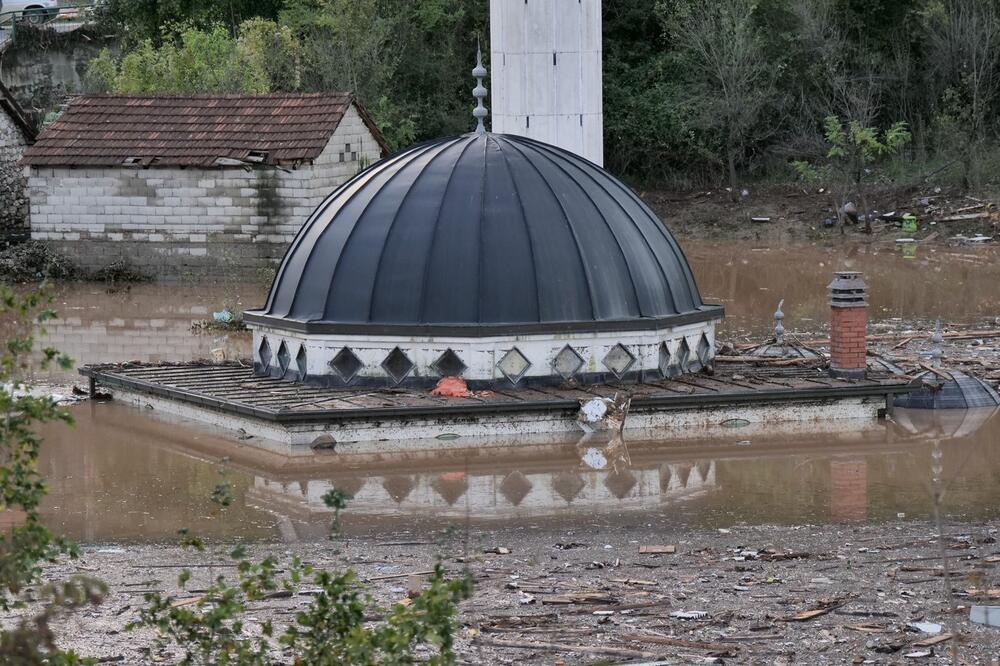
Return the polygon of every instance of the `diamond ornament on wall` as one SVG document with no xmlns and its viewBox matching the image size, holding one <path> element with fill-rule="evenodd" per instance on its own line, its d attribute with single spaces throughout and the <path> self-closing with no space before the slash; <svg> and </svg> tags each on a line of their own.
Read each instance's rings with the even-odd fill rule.
<svg viewBox="0 0 1000 666">
<path fill-rule="evenodd" d="M 691 355 L 691 350 L 686 338 L 682 338 L 675 352 L 676 362 L 681 373 L 690 370 Z"/>
<path fill-rule="evenodd" d="M 283 339 L 282 341 L 277 354 L 277 359 L 281 373 L 283 377 L 287 371 L 291 360 L 291 356 L 286 343 Z"/>
<path fill-rule="evenodd" d="M 504 355 L 497 364 L 497 367 L 500 371 L 512 384 L 516 384 L 520 381 L 531 366 L 530 361 L 515 346 Z"/>
<path fill-rule="evenodd" d="M 614 346 L 603 358 L 602 363 L 620 380 L 634 364 L 636 360 L 635 356 L 619 343 Z"/>
<path fill-rule="evenodd" d="M 364 364 L 351 349 L 345 346 L 336 354 L 329 364 L 330 366 L 341 379 L 344 383 L 349 384 L 356 376 Z"/>
<path fill-rule="evenodd" d="M 296 366 L 298 370 L 299 378 L 301 380 L 305 379 L 307 372 L 307 353 L 304 345 L 300 345 L 296 358 Z"/>
<path fill-rule="evenodd" d="M 554 372 L 566 380 L 573 378 L 579 371 L 585 362 L 581 355 L 568 344 L 553 358 L 552 367 Z"/>
<path fill-rule="evenodd" d="M 395 383 L 399 384 L 408 376 L 415 366 L 415 365 L 410 359 L 399 347 L 395 347 L 381 364 L 381 366 Z"/>
<path fill-rule="evenodd" d="M 666 342 L 662 342 L 659 346 L 658 351 L 658 367 L 661 377 L 665 378 L 669 378 L 680 374 L 677 366 Z"/>
<path fill-rule="evenodd" d="M 449 348 L 437 358 L 430 367 L 441 376 L 446 377 L 452 376 L 457 377 L 461 376 L 468 367 L 457 354 L 450 348 Z"/>
<path fill-rule="evenodd" d="M 712 359 L 712 347 L 705 333 L 703 332 L 695 349 L 695 356 L 699 365 L 699 369 L 710 366 Z"/>
<path fill-rule="evenodd" d="M 265 371 L 269 368 L 272 358 L 272 351 L 269 343 L 267 337 L 262 337 L 258 350 L 259 359 L 263 370 Z"/>
</svg>

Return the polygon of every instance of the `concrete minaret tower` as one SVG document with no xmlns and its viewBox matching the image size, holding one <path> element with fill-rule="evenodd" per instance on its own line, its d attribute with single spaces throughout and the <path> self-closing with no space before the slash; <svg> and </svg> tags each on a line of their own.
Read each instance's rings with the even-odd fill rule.
<svg viewBox="0 0 1000 666">
<path fill-rule="evenodd" d="M 491 0 L 492 131 L 524 136 L 555 145 L 576 153 L 599 165 L 603 164 L 602 47 L 601 0 Z"/>
</svg>

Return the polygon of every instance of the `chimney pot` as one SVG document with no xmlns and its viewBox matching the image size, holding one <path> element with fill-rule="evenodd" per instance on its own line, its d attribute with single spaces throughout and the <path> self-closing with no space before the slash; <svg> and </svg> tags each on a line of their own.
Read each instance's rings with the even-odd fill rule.
<svg viewBox="0 0 1000 666">
<path fill-rule="evenodd" d="M 861 273 L 853 271 L 835 272 L 835 278 L 828 286 L 830 293 L 831 317 L 831 353 L 830 374 L 834 377 L 852 379 L 862 379 L 866 377 L 867 361 L 867 289 Z"/>
</svg>

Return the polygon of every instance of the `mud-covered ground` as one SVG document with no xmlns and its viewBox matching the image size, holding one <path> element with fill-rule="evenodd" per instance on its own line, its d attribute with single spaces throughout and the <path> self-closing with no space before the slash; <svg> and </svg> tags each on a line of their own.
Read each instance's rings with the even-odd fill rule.
<svg viewBox="0 0 1000 666">
<path fill-rule="evenodd" d="M 677 192 L 661 191 L 638 191 L 640 195 L 675 234 L 682 238 L 800 241 L 835 240 L 840 238 L 886 240 L 908 237 L 924 242 L 946 242 L 954 236 L 996 235 L 1000 224 L 997 209 L 1000 197 L 993 193 L 976 192 L 973 196 L 954 189 L 882 186 L 873 188 L 868 195 L 868 204 L 874 212 L 871 236 L 865 235 L 863 222 L 842 228 L 836 223 L 838 205 L 829 189 L 815 186 L 785 184 L 749 186 L 735 202 L 725 189 Z M 900 217 L 906 213 L 914 214 L 918 222 L 918 232 L 902 232 Z M 858 209 L 861 202 L 853 201 Z"/>
<path fill-rule="evenodd" d="M 440 556 L 455 577 L 467 566 L 475 581 L 473 597 L 461 604 L 457 645 L 461 664 L 713 663 L 750 664 L 847 664 L 950 663 L 950 646 L 957 645 L 960 664 L 998 664 L 1000 630 L 969 622 L 970 606 L 1000 602 L 998 524 L 948 523 L 943 544 L 949 563 L 952 598 L 946 597 L 940 557 L 941 547 L 932 524 L 902 521 L 879 525 L 735 527 L 729 531 L 685 531 L 631 517 L 612 529 L 565 531 L 542 528 L 454 531 L 450 535 L 403 533 L 323 543 L 249 545 L 252 558 L 272 554 L 287 565 L 293 553 L 320 567 L 352 567 L 382 605 L 403 601 Z M 124 625 L 135 618 L 146 591 L 158 590 L 188 601 L 214 576 L 233 574 L 227 543 L 198 554 L 172 546 L 87 545 L 80 560 L 48 567 L 47 577 L 87 574 L 107 581 L 110 591 L 102 606 L 79 613 L 59 627 L 60 643 L 108 663 L 172 663 L 180 657 L 177 647 L 156 648 L 150 631 L 125 632 Z M 310 603 L 308 583 L 291 596 L 252 604 L 246 631 L 254 632 L 268 618 L 280 626 L 294 620 L 294 612 Z M 177 588 L 177 575 L 188 566 L 194 574 L 185 591 Z M 675 546 L 673 554 L 643 554 L 644 546 Z"/>
</svg>

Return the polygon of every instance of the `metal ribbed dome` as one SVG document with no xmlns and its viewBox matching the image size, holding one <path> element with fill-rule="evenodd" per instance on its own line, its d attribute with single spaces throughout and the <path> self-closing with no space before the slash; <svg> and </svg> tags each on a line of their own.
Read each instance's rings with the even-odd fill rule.
<svg viewBox="0 0 1000 666">
<path fill-rule="evenodd" d="M 950 379 L 944 379 L 933 373 L 926 372 L 918 375 L 923 381 L 923 386 L 919 389 L 896 398 L 893 406 L 914 409 L 969 409 L 986 407 L 993 408 L 1000 406 L 1000 394 L 984 381 L 957 371 L 942 373 Z"/>
<path fill-rule="evenodd" d="M 484 335 L 492 332 L 639 329 L 721 318 L 722 307 L 703 305 L 688 262 L 669 231 L 629 188 L 599 167 L 567 151 L 522 137 L 490 134 L 471 134 L 418 145 L 377 163 L 333 192 L 310 217 L 283 258 L 264 309 L 248 314 L 247 321 L 309 332 L 452 332 L 465 335 Z"/>
</svg>

